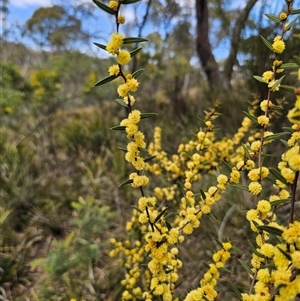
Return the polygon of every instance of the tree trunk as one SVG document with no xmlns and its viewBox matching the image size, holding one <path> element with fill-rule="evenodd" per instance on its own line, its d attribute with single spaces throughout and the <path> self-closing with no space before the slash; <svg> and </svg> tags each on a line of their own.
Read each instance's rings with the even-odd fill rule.
<svg viewBox="0 0 300 301">
<path fill-rule="evenodd" d="M 217 86 L 222 88 L 226 88 L 218 65 L 213 54 L 212 49 L 209 38 L 209 24 L 208 5 L 207 0 L 196 0 L 196 13 L 197 27 L 196 48 L 198 56 L 201 62 L 202 66 L 207 78 L 208 83 L 210 88 L 215 90 Z"/>
<path fill-rule="evenodd" d="M 229 55 L 225 62 L 223 75 L 224 73 L 224 78 L 226 85 L 226 86 L 230 87 L 230 82 L 231 82 L 234 64 L 236 63 L 236 58 L 238 50 L 238 45 L 240 41 L 241 35 L 241 33 L 244 27 L 249 15 L 251 10 L 257 2 L 259 0 L 249 0 L 237 19 L 232 33 L 231 42 L 231 46 Z"/>
</svg>

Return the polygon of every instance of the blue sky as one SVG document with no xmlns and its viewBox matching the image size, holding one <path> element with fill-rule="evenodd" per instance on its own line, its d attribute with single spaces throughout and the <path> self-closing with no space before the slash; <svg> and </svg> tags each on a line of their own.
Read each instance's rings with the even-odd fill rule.
<svg viewBox="0 0 300 301">
<path fill-rule="evenodd" d="M 6 26 L 13 30 L 16 25 L 22 26 L 31 16 L 36 9 L 43 6 L 50 6 L 58 3 L 62 0 L 10 0 L 8 20 Z M 110 22 L 105 13 L 102 13 L 95 5 L 95 12 L 98 17 L 96 23 L 91 24 L 91 19 L 89 22 L 88 26 L 91 26 L 92 28 L 97 30 L 97 26 L 104 39 L 113 31 L 113 26 Z M 224 58 L 227 56 L 229 44 L 224 41 L 218 48 L 214 50 L 216 56 L 220 58 Z M 247 0 L 227 0 L 226 4 L 230 7 L 243 7 Z M 270 3 L 269 7 L 271 11 L 277 8 L 274 7 L 283 4 L 284 6 L 284 0 L 268 0 Z M 124 6 L 125 8 L 124 13 L 127 20 L 134 18 L 132 11 L 130 10 L 130 6 Z M 179 3 L 185 5 L 190 5 L 194 6 L 194 0 L 178 0 Z M 84 2 L 91 3 L 94 5 L 91 0 L 68 0 L 67 3 L 73 3 Z M 294 0 L 294 7 L 299 6 L 300 0 Z M 105 40 L 98 40 L 94 42 L 105 43 Z M 260 3 L 257 3 L 256 7 L 260 7 Z M 152 30 L 152 28 L 148 28 L 148 32 Z M 21 37 L 14 37 L 15 40 Z M 22 41 L 26 43 L 29 41 Z M 87 26 L 84 22 L 82 23 Z"/>
</svg>

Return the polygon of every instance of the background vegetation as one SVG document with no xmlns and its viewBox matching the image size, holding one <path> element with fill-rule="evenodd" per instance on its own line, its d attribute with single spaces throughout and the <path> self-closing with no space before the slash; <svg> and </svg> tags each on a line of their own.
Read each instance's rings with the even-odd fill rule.
<svg viewBox="0 0 300 301">
<path fill-rule="evenodd" d="M 117 146 L 122 144 L 122 137 L 108 129 L 117 124 L 125 112 L 113 101 L 116 95 L 114 83 L 101 88 L 93 88 L 94 83 L 107 75 L 107 68 L 112 64 L 111 57 L 100 58 L 91 51 L 82 51 L 84 45 L 88 45 L 105 33 L 83 30 L 83 22 L 95 21 L 93 3 L 83 4 L 65 1 L 51 7 L 37 9 L 22 28 L 12 30 L 4 26 L 1 39 L 1 101 L 0 105 L 1 131 L 0 160 L 0 300 L 68 300 L 74 297 L 84 300 L 119 300 L 121 288 L 119 282 L 122 276 L 118 266 L 108 255 L 110 250 L 109 239 L 126 237 L 125 225 L 137 197 L 129 187 L 119 189 L 118 185 L 128 176 L 128 168 Z M 158 117 L 144 124 L 150 141 L 154 125 L 163 126 L 163 148 L 173 153 L 179 142 L 201 126 L 198 117 L 217 102 L 220 114 L 218 135 L 222 136 L 235 132 L 243 117 L 242 112 L 256 96 L 263 97 L 265 85 L 253 80 L 252 75 L 260 75 L 267 69 L 269 52 L 259 38 L 259 34 L 268 37 L 274 36 L 275 27 L 262 14 L 279 12 L 283 3 L 270 7 L 267 2 L 250 1 L 253 7 L 235 8 L 229 5 L 230 1 L 215 0 L 207 2 L 207 19 L 206 42 L 214 49 L 221 49 L 210 60 L 215 63 L 213 70 L 208 70 L 207 64 L 199 45 L 199 14 L 206 11 L 196 11 L 195 4 L 183 6 L 176 0 L 156 1 L 148 0 L 131 8 L 135 17 L 126 27 L 127 34 L 136 29 L 135 34 L 146 36 L 149 41 L 129 67 L 136 71 L 137 67 L 146 69 L 140 79 L 142 83 L 137 96 L 140 110 L 146 112 L 158 112 Z M 182 292 L 187 290 L 200 278 L 205 263 L 216 246 L 212 238 L 220 224 L 207 216 L 203 221 L 204 226 L 187 239 L 183 256 L 185 262 L 184 274 L 194 270 L 192 281 L 182 281 Z M 242 244 L 248 234 L 248 228 L 237 213 L 233 218 L 226 219 L 226 232 L 236 233 L 238 242 Z M 222 204 L 215 207 L 214 214 L 219 222 L 241 200 L 240 196 L 230 190 Z M 294 38 L 300 35 L 299 21 L 289 35 L 284 61 L 289 63 L 293 54 L 300 54 L 300 39 Z M 284 117 L 293 104 L 287 93 L 277 96 L 279 101 L 287 102 L 286 111 L 280 112 Z M 228 58 L 221 55 L 223 45 L 229 45 Z M 280 117 L 273 127 L 281 129 L 285 124 Z M 12 40 L 13 35 L 26 37 L 28 42 Z M 3 13 L 9 15 L 8 1 L 3 1 Z M 295 79 L 287 77 L 285 84 L 295 84 Z M 243 286 L 243 272 L 234 272 L 242 277 L 239 285 Z M 235 257 L 230 267 L 237 269 Z M 210 179 L 208 174 L 203 180 L 209 185 Z"/>
</svg>

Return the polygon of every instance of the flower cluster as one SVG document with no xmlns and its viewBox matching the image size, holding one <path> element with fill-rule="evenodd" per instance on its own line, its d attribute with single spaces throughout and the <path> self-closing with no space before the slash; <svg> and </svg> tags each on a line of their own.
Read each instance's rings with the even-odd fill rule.
<svg viewBox="0 0 300 301">
<path fill-rule="evenodd" d="M 213 301 L 217 296 L 217 292 L 215 288 L 217 281 L 220 276 L 218 269 L 222 268 L 230 257 L 229 249 L 230 251 L 231 247 L 231 243 L 227 242 L 222 244 L 222 249 L 213 254 L 213 259 L 214 263 L 209 264 L 209 270 L 204 274 L 203 279 L 200 280 L 200 287 L 189 292 L 184 300 L 185 301 L 193 301 L 197 300 L 202 301 L 206 300 Z"/>
</svg>

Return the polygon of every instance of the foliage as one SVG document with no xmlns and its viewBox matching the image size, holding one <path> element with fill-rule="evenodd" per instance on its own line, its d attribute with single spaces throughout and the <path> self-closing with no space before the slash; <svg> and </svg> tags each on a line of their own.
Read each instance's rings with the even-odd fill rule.
<svg viewBox="0 0 300 301">
<path fill-rule="evenodd" d="M 290 0 L 286 19 L 269 11 L 267 27 L 251 18 L 246 22 L 239 44 L 230 90 L 210 88 L 195 56 L 194 7 L 170 0 L 165 8 L 163 1 L 96 1 L 94 6 L 118 22 L 109 43 L 95 43 L 99 52 L 110 52 L 109 58 L 101 59 L 75 51 L 79 42 L 89 40 L 81 26 L 81 7 L 65 5 L 39 9 L 27 23 L 31 36 L 42 48 L 31 51 L 22 44 L 3 41 L 2 71 L 0 173 L 0 298 L 4 300 L 191 300 L 209 300 L 281 300 L 295 295 L 299 278 L 299 208 L 297 199 L 299 186 L 299 104 L 299 46 L 297 21 L 287 32 L 285 25 L 300 13 L 295 9 L 292 14 Z M 219 43 L 234 36 L 235 22 L 244 9 L 232 9 L 228 1 L 210 1 L 210 23 L 223 25 L 216 32 Z M 131 23 L 125 18 L 127 8 L 137 15 Z M 155 32 L 149 34 L 147 21 L 155 25 Z M 223 70 L 226 62 L 219 62 L 217 67 Z M 142 15 L 142 10 L 149 8 L 148 14 Z"/>
</svg>

